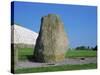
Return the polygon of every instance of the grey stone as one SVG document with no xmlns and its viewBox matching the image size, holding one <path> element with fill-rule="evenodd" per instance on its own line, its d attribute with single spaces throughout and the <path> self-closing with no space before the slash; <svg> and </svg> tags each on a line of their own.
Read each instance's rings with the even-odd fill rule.
<svg viewBox="0 0 100 75">
<path fill-rule="evenodd" d="M 41 25 L 39 35 L 36 42 L 34 53 L 34 57 L 35 61 L 42 62 L 50 62 L 48 63 L 63 61 L 65 58 L 65 54 L 68 48 L 68 39 L 64 30 L 64 26 L 62 22 L 63 21 L 61 21 L 59 16 L 54 14 L 49 14 L 46 16 L 42 17 L 41 21 Z"/>
</svg>

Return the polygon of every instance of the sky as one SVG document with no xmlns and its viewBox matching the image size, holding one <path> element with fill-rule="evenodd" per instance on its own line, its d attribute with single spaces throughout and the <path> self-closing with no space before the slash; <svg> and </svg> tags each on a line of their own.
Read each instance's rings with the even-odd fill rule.
<svg viewBox="0 0 100 75">
<path fill-rule="evenodd" d="M 45 16 L 49 14 L 56 14 L 60 16 L 61 20 L 64 24 L 64 28 L 67 36 L 68 36 L 69 43 L 69 47 L 74 48 L 78 46 L 88 46 L 93 47 L 97 45 L 97 7 L 95 6 L 87 6 L 79 5 L 57 4 L 38 3 L 28 2 L 14 2 L 14 14 L 10 16 L 13 16 L 14 18 L 14 23 L 17 24 L 18 24 L 29 29 L 38 33 L 40 28 L 41 21 L 41 17 Z"/>
</svg>

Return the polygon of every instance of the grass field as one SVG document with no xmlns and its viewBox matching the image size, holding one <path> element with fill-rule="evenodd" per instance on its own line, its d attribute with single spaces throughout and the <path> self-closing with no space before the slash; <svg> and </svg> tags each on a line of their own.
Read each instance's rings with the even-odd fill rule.
<svg viewBox="0 0 100 75">
<path fill-rule="evenodd" d="M 96 57 L 97 55 L 97 51 L 89 50 L 68 50 L 70 51 L 66 52 L 66 57 L 72 58 L 77 57 Z"/>
<path fill-rule="evenodd" d="M 84 69 L 82 70 L 87 69 L 96 69 L 97 68 L 97 64 L 95 63 L 96 64 L 91 63 L 89 64 L 85 64 L 79 65 L 81 64 L 75 65 L 69 65 L 55 66 L 45 67 L 31 68 L 27 68 L 19 69 L 15 70 L 15 73 L 27 73 L 42 72 L 57 71 L 61 71 L 76 70 L 80 70 Z M 91 51 L 87 50 L 68 50 L 68 52 L 66 52 L 66 58 L 70 58 L 85 57 L 96 57 L 97 56 L 97 52 L 95 51 L 89 50 Z M 29 56 L 32 57 L 33 55 L 33 49 L 31 48 L 20 48 L 18 51 L 18 56 L 19 60 L 27 60 Z"/>
<path fill-rule="evenodd" d="M 19 69 L 15 70 L 15 73 L 28 73 L 39 72 L 43 72 L 56 71 L 62 71 L 75 70 L 80 70 L 85 69 L 83 70 L 90 69 L 96 69 L 97 68 L 97 64 L 85 64 L 81 65 L 69 65 L 55 66 L 46 67 L 32 68 L 27 68 Z"/>
<path fill-rule="evenodd" d="M 18 59 L 21 60 L 25 60 L 29 57 L 27 56 L 32 56 L 33 54 L 33 49 L 31 48 L 20 48 L 18 51 Z"/>
<path fill-rule="evenodd" d="M 70 58 L 83 57 L 96 57 L 97 56 L 97 52 L 95 51 L 89 50 L 91 51 L 87 50 L 68 50 L 68 52 L 66 52 L 66 58 Z M 26 60 L 30 55 L 30 58 L 33 54 L 33 49 L 31 48 L 20 48 L 18 51 L 18 56 L 19 60 Z"/>
</svg>

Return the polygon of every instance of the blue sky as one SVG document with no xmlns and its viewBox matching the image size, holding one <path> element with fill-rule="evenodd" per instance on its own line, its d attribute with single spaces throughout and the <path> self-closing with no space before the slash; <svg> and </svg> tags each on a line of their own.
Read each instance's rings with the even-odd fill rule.
<svg viewBox="0 0 100 75">
<path fill-rule="evenodd" d="M 69 40 L 69 46 L 73 48 L 74 47 L 81 46 L 81 45 L 93 47 L 97 44 L 97 7 L 95 6 L 86 6 L 74 5 L 70 5 L 54 4 L 49 4 L 39 3 L 23 2 L 14 2 L 14 23 L 21 25 L 36 32 L 39 32 L 41 20 L 41 17 L 49 14 L 55 14 L 59 15 L 64 24 L 64 27 Z"/>
</svg>

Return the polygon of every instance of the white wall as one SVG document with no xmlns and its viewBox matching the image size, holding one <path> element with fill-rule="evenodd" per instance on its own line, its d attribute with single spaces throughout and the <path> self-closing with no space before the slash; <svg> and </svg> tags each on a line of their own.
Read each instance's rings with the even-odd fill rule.
<svg viewBox="0 0 100 75">
<path fill-rule="evenodd" d="M 18 44 L 30 44 L 35 45 L 37 37 L 38 37 L 38 33 L 32 31 L 24 27 L 17 25 L 13 24 L 15 25 L 12 25 L 11 30 L 12 34 L 11 37 L 12 35 L 11 43 Z M 14 33 L 13 34 L 13 32 L 14 32 Z"/>
</svg>

